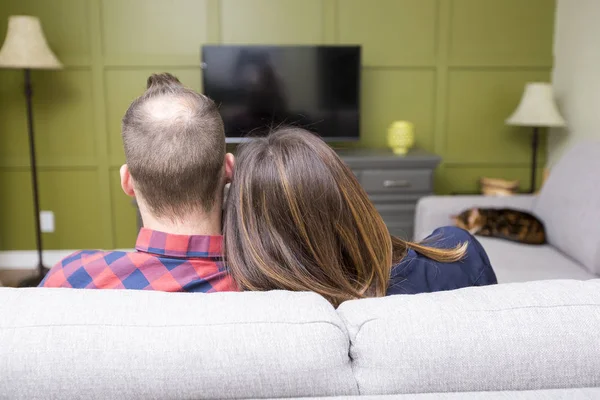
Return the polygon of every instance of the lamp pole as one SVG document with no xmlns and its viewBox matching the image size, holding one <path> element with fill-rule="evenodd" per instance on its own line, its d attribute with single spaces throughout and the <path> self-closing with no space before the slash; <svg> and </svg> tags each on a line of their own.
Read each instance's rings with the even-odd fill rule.
<svg viewBox="0 0 600 400">
<path fill-rule="evenodd" d="M 33 109 L 32 99 L 33 91 L 31 81 L 31 70 L 28 68 L 24 68 L 24 92 L 26 100 L 27 110 L 28 132 L 31 173 L 33 200 L 35 232 L 36 237 L 37 263 L 37 275 L 19 282 L 19 287 L 29 287 L 36 286 L 42 281 L 48 270 L 43 263 L 43 254 L 42 239 L 40 221 L 40 212 L 38 186 L 34 128 Z"/>
<path fill-rule="evenodd" d="M 35 144 L 34 129 L 33 110 L 32 99 L 33 93 L 31 81 L 31 70 L 27 68 L 24 70 L 25 84 L 24 91 L 26 99 L 27 109 L 28 130 L 31 173 L 33 199 L 36 242 L 37 258 L 38 256 L 37 268 L 39 276 L 31 279 L 41 281 L 47 271 L 43 263 L 43 254 L 42 239 L 40 221 L 40 212 L 38 188 L 37 169 Z M 23 285 L 31 286 L 30 279 L 21 283 Z"/>
<path fill-rule="evenodd" d="M 536 180 L 537 158 L 538 149 L 539 135 L 539 127 L 533 127 L 532 148 L 533 153 L 532 156 L 531 180 L 530 193 L 534 193 L 536 188 Z"/>
</svg>

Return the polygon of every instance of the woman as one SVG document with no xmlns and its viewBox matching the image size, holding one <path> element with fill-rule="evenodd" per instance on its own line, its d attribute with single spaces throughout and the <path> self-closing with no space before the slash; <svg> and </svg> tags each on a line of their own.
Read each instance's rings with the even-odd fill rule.
<svg viewBox="0 0 600 400">
<path fill-rule="evenodd" d="M 297 291 L 313 291 L 325 296 L 335 307 L 345 300 L 394 294 L 427 292 L 498 283 L 481 244 L 466 231 L 451 227 L 439 229 L 422 244 L 411 243 L 390 236 L 383 221 L 352 172 L 329 146 L 316 136 L 300 128 L 282 128 L 264 138 L 257 138 L 239 147 L 234 175 L 228 197 L 224 225 L 225 247 L 228 266 L 234 279 L 243 290 L 261 291 L 278 289 Z"/>
</svg>

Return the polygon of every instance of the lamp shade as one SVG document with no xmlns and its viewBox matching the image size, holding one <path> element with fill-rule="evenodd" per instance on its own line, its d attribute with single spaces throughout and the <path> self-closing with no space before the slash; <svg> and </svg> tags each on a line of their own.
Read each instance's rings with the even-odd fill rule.
<svg viewBox="0 0 600 400">
<path fill-rule="evenodd" d="M 559 112 L 555 103 L 552 86 L 548 83 L 528 83 L 521 99 L 520 103 L 514 113 L 505 121 L 509 125 L 543 127 L 561 127 L 566 126 L 566 122 Z"/>
<path fill-rule="evenodd" d="M 7 34 L 3 45 L 0 51 L 0 68 L 37 69 L 61 69 L 62 65 L 48 46 L 39 19 L 32 16 L 11 16 L 9 18 Z"/>
</svg>

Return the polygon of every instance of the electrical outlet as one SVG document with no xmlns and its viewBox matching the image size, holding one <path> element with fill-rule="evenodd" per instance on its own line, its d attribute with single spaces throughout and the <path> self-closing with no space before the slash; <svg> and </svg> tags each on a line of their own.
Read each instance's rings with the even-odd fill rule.
<svg viewBox="0 0 600 400">
<path fill-rule="evenodd" d="M 53 233 L 55 230 L 55 224 L 54 213 L 51 211 L 41 211 L 40 214 L 40 228 L 42 232 L 47 233 Z"/>
</svg>

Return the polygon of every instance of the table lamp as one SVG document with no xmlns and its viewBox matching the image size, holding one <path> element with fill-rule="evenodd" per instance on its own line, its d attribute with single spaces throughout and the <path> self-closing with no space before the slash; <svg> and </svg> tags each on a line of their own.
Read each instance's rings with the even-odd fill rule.
<svg viewBox="0 0 600 400">
<path fill-rule="evenodd" d="M 527 83 L 519 105 L 513 113 L 506 121 L 508 125 L 533 127 L 532 148 L 532 158 L 531 185 L 530 192 L 534 194 L 536 186 L 536 176 L 539 128 L 544 127 L 562 127 L 566 126 L 566 122 L 559 112 L 556 105 L 551 84 L 547 83 Z"/>
<path fill-rule="evenodd" d="M 32 16 L 10 16 L 8 23 L 8 28 L 5 40 L 0 52 L 0 68 L 20 69 L 24 70 L 24 93 L 26 101 L 32 186 L 36 240 L 36 247 L 38 259 L 37 276 L 22 282 L 20 286 L 36 286 L 43 278 L 47 272 L 47 268 L 43 265 L 42 248 L 42 241 L 40 225 L 40 217 L 34 133 L 32 98 L 31 69 L 61 69 L 62 65 L 48 46 L 39 19 Z"/>
</svg>

